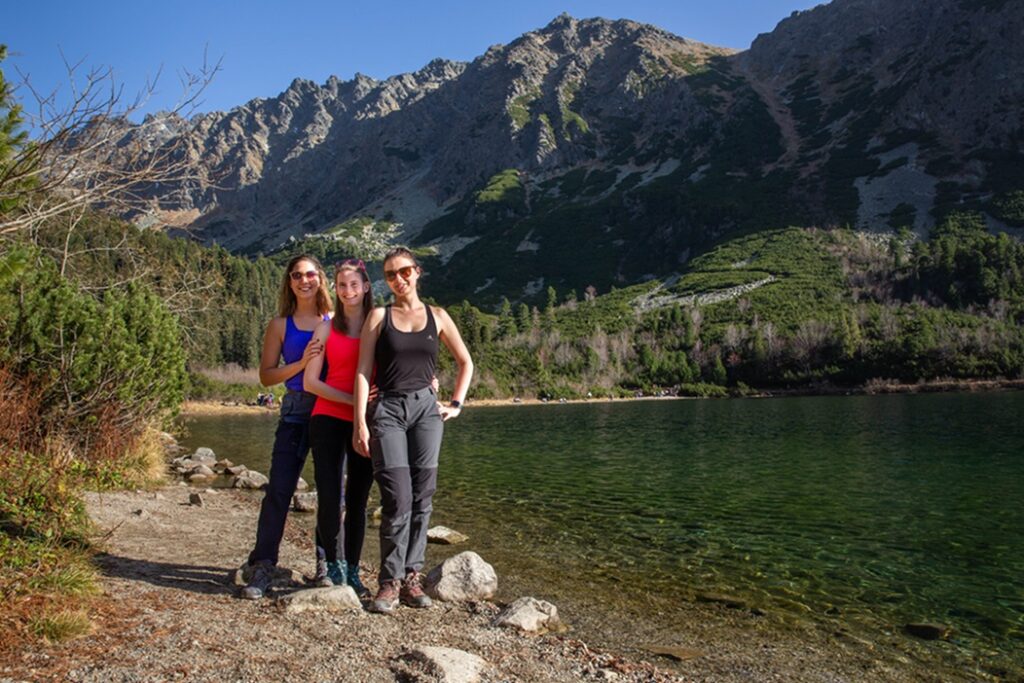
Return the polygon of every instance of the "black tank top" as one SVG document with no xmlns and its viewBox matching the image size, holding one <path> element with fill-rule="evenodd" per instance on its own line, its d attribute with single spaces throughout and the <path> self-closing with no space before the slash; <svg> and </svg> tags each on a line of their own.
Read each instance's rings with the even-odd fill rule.
<svg viewBox="0 0 1024 683">
<path fill-rule="evenodd" d="M 403 332 L 394 328 L 391 318 L 392 306 L 387 305 L 381 331 L 375 347 L 376 373 L 376 380 L 379 390 L 383 392 L 391 391 L 408 392 L 422 389 L 431 385 L 435 373 L 438 350 L 438 337 L 436 325 L 430 306 L 426 305 L 427 322 L 423 330 L 416 332 Z"/>
</svg>

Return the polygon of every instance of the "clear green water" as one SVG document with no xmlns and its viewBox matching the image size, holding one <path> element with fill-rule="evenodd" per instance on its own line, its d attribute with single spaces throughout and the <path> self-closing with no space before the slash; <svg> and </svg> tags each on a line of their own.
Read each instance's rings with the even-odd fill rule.
<svg viewBox="0 0 1024 683">
<path fill-rule="evenodd" d="M 568 604 L 605 639 L 616 638 L 597 626 L 613 612 L 620 645 L 633 646 L 627 621 L 656 614 L 662 639 L 671 631 L 675 606 L 701 592 L 727 593 L 780 618 L 834 624 L 867 637 L 902 638 L 901 625 L 911 621 L 939 621 L 956 629 L 939 654 L 1009 672 L 1020 672 L 1024 654 L 1024 393 L 997 393 L 708 401 L 655 401 L 470 409 L 449 426 L 444 445 L 434 520 L 469 533 L 476 549 L 519 589 Z M 221 455 L 265 470 L 275 421 L 261 415 L 191 418 L 186 446 L 208 445 Z"/>
</svg>

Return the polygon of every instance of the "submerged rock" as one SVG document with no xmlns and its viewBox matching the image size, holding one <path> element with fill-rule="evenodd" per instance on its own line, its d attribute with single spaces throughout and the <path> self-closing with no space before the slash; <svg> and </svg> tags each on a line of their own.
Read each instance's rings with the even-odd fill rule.
<svg viewBox="0 0 1024 683">
<path fill-rule="evenodd" d="M 567 629 L 558 616 L 557 608 L 551 603 L 531 597 L 521 597 L 498 614 L 493 623 L 494 626 L 516 628 L 524 632 L 541 634 L 551 632 L 559 632 Z"/>
<path fill-rule="evenodd" d="M 909 623 L 904 626 L 904 631 L 910 635 L 919 638 L 927 640 L 945 640 L 952 634 L 952 628 L 948 625 L 937 623 L 923 623 Z"/>
<path fill-rule="evenodd" d="M 705 655 L 705 653 L 694 648 L 679 646 L 664 646 L 657 645 L 644 648 L 653 654 L 663 656 L 678 661 L 685 661 L 701 657 Z"/>
<path fill-rule="evenodd" d="M 429 543 L 433 543 L 447 545 L 459 544 L 469 540 L 468 536 L 444 526 L 436 526 L 429 529 L 427 533 L 427 538 Z"/>
<path fill-rule="evenodd" d="M 495 595 L 498 585 L 496 573 L 491 565 L 486 562 L 475 552 L 465 551 L 446 560 L 431 570 L 426 577 L 425 590 L 431 597 L 444 601 L 468 601 L 489 599 Z"/>
<path fill-rule="evenodd" d="M 411 665 L 412 671 L 402 671 L 402 680 L 416 680 L 443 681 L 447 683 L 474 683 L 480 680 L 481 674 L 488 666 L 487 661 L 476 655 L 453 648 L 430 646 L 420 646 L 409 650 L 400 658 Z"/>
</svg>

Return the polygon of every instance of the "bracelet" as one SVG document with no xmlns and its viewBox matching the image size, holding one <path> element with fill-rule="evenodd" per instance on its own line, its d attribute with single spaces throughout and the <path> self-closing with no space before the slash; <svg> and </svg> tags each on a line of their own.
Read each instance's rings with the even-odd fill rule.
<svg viewBox="0 0 1024 683">
<path fill-rule="evenodd" d="M 462 402 L 453 399 L 450 403 L 450 407 L 457 409 L 461 409 L 462 405 Z"/>
</svg>

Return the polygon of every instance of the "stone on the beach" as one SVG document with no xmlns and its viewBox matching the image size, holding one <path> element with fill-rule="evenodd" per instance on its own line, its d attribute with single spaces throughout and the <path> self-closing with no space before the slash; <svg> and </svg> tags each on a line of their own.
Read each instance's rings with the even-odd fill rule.
<svg viewBox="0 0 1024 683">
<path fill-rule="evenodd" d="M 304 579 L 300 572 L 278 566 L 271 567 L 271 588 L 282 588 L 286 587 L 299 586 L 304 584 Z M 232 571 L 229 578 L 230 582 L 237 587 L 243 587 L 247 585 L 250 579 L 253 567 L 247 563 L 243 563 L 239 568 Z"/>
<path fill-rule="evenodd" d="M 749 606 L 741 599 L 722 594 L 714 593 L 699 593 L 696 597 L 697 602 L 716 603 L 721 604 L 733 609 L 744 609 Z"/>
<path fill-rule="evenodd" d="M 697 649 L 680 646 L 649 646 L 645 648 L 651 653 L 669 658 L 678 661 L 686 661 L 704 656 L 705 653 Z"/>
<path fill-rule="evenodd" d="M 249 469 L 244 465 L 234 465 L 225 468 L 224 474 L 233 476 L 237 476 L 242 474 Z"/>
<path fill-rule="evenodd" d="M 468 541 L 468 536 L 444 526 L 436 526 L 429 529 L 427 533 L 428 542 L 437 544 L 450 545 L 462 543 Z"/>
<path fill-rule="evenodd" d="M 221 473 L 225 472 L 228 468 L 233 466 L 235 464 L 233 462 L 227 459 L 221 459 L 216 461 L 212 467 L 215 472 Z"/>
<path fill-rule="evenodd" d="M 143 519 L 147 519 L 151 516 L 148 510 L 140 508 L 132 510 L 132 515 Z"/>
<path fill-rule="evenodd" d="M 952 628 L 948 625 L 936 623 L 925 623 L 909 623 L 904 626 L 904 630 L 909 634 L 918 638 L 929 640 L 943 640 L 948 638 L 952 632 Z"/>
<path fill-rule="evenodd" d="M 192 461 L 208 465 L 213 465 L 217 459 L 213 450 L 206 447 L 200 447 L 192 454 L 191 459 Z"/>
<path fill-rule="evenodd" d="M 217 475 L 209 475 L 201 473 L 196 473 L 194 474 L 188 475 L 188 480 L 193 483 L 204 483 L 209 481 Z"/>
<path fill-rule="evenodd" d="M 407 672 L 413 680 L 440 681 L 447 683 L 474 683 L 480 680 L 481 674 L 488 666 L 487 661 L 476 655 L 458 649 L 433 646 L 420 646 L 412 649 L 402 655 L 402 659 L 412 664 L 415 669 L 425 669 L 425 671 Z"/>
<path fill-rule="evenodd" d="M 336 586 L 306 589 L 290 593 L 277 599 L 276 604 L 288 613 L 299 613 L 309 611 L 336 611 L 349 609 L 362 610 L 362 604 L 351 586 L 346 585 L 342 586 Z"/>
<path fill-rule="evenodd" d="M 530 597 L 521 597 L 503 610 L 494 620 L 493 625 L 503 627 L 515 628 L 524 632 L 539 634 L 562 631 L 566 628 L 558 616 L 557 608 L 551 603 Z"/>
<path fill-rule="evenodd" d="M 212 468 L 204 464 L 198 464 L 189 471 L 190 476 L 201 475 L 201 476 L 211 478 L 216 476 L 216 474 Z"/>
<path fill-rule="evenodd" d="M 200 507 L 204 507 L 204 502 L 203 498 L 201 494 L 197 492 L 194 492 L 189 494 L 189 501 L 190 505 Z"/>
<path fill-rule="evenodd" d="M 298 493 L 293 496 L 292 507 L 297 512 L 315 512 L 317 508 L 318 498 L 316 492 L 307 492 L 305 493 Z"/>
<path fill-rule="evenodd" d="M 465 551 L 446 560 L 431 570 L 426 577 L 425 590 L 431 597 L 444 601 L 470 601 L 491 599 L 497 591 L 498 585 L 497 577 L 493 567 L 472 551 Z"/>
<path fill-rule="evenodd" d="M 264 475 L 258 472 L 251 470 L 250 469 L 235 477 L 232 483 L 232 488 L 255 489 L 261 489 L 269 483 L 269 479 Z"/>
<path fill-rule="evenodd" d="M 296 487 L 296 491 L 306 491 L 309 487 L 308 483 L 300 476 L 297 482 Z"/>
</svg>

